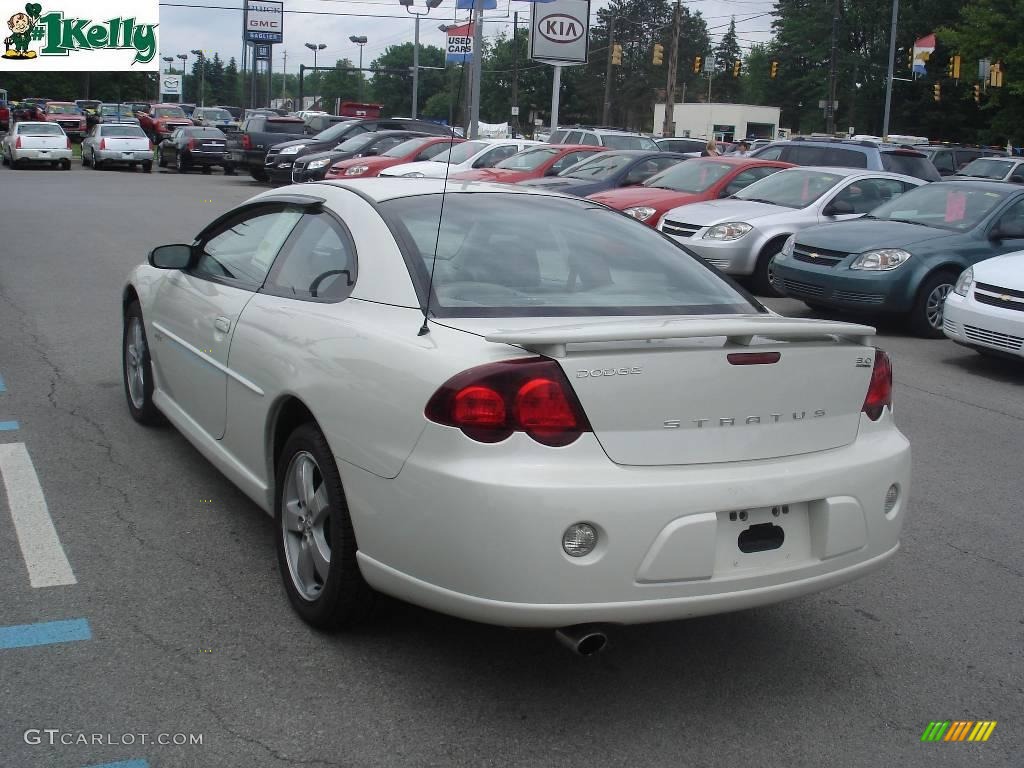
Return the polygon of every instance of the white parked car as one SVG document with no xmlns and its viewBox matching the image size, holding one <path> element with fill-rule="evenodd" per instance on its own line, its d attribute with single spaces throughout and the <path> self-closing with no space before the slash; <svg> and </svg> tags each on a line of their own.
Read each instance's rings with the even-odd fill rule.
<svg viewBox="0 0 1024 768">
<path fill-rule="evenodd" d="M 888 172 L 839 167 L 799 167 L 782 170 L 758 181 L 728 198 L 682 206 L 665 212 L 657 227 L 726 273 L 750 277 L 754 290 L 765 295 L 776 295 L 768 278 L 771 259 L 781 250 L 790 236 L 811 226 L 859 217 L 924 182 L 917 178 Z"/>
<path fill-rule="evenodd" d="M 442 181 L 377 179 L 287 187 L 262 194 L 217 219 L 189 244 L 160 246 L 130 276 L 123 293 L 123 362 L 129 411 L 142 424 L 168 420 L 275 521 L 278 558 L 290 603 L 307 622 L 327 628 L 353 624 L 365 616 L 376 591 L 459 617 L 506 626 L 550 627 L 671 620 L 762 605 L 835 586 L 881 567 L 897 551 L 910 482 L 910 445 L 892 420 L 890 359 L 872 345 L 873 329 L 861 325 L 776 316 L 643 224 L 585 199 L 475 182 L 450 185 L 440 224 Z M 585 653 L 603 644 L 600 630 L 566 634 Z"/>
<path fill-rule="evenodd" d="M 953 290 L 946 298 L 943 319 L 943 330 L 946 336 L 958 343 L 972 348 L 985 355 L 1024 357 L 1024 250 L 984 260 L 965 270 L 960 276 Z"/>
<path fill-rule="evenodd" d="M 2 146 L 2 163 L 13 168 L 19 168 L 28 163 L 45 163 L 68 170 L 71 166 L 72 149 L 71 142 L 61 126 L 54 122 L 18 122 L 13 125 L 3 139 Z"/>
<path fill-rule="evenodd" d="M 380 177 L 444 178 L 447 171 L 449 177 L 468 170 L 494 167 L 498 163 L 516 154 L 529 146 L 539 145 L 541 142 L 523 139 L 476 139 L 456 145 L 450 150 L 439 154 L 430 160 L 402 164 L 390 167 L 381 172 Z"/>
<path fill-rule="evenodd" d="M 94 125 L 82 143 L 82 165 L 98 170 L 109 165 L 122 164 L 134 168 L 140 164 L 146 173 L 153 171 L 153 150 L 149 139 L 141 128 L 135 125 L 102 123 Z"/>
</svg>

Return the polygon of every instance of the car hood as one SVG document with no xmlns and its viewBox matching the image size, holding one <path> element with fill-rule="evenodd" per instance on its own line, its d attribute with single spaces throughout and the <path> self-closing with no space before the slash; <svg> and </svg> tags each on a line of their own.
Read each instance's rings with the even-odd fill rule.
<svg viewBox="0 0 1024 768">
<path fill-rule="evenodd" d="M 748 222 L 773 216 L 798 215 L 807 215 L 807 209 L 795 209 L 764 203 L 733 199 L 707 201 L 688 205 L 676 215 L 676 209 L 669 210 L 665 215 L 666 219 L 676 219 L 694 225 L 711 226 L 726 222 Z"/>
<path fill-rule="evenodd" d="M 544 178 L 529 179 L 519 182 L 524 186 L 528 186 L 580 196 L 584 196 L 607 189 L 613 182 L 609 180 L 590 180 L 555 177 L 542 177 Z"/>
<path fill-rule="evenodd" d="M 371 169 L 387 167 L 397 165 L 394 158 L 379 156 L 373 156 L 371 157 L 345 158 L 336 162 L 336 166 L 343 169 L 360 165 L 364 165 Z"/>
<path fill-rule="evenodd" d="M 1014 290 L 1024 290 L 1024 251 L 1017 251 L 988 259 L 978 263 L 973 266 L 975 280 Z"/>
<path fill-rule="evenodd" d="M 286 147 L 295 146 L 302 146 L 304 149 L 300 152 L 305 153 L 318 151 L 326 149 L 332 146 L 332 142 L 317 142 L 306 139 L 298 139 L 274 144 L 270 147 L 270 151 L 278 153 Z"/>
<path fill-rule="evenodd" d="M 815 226 L 805 230 L 797 237 L 800 244 L 825 249 L 856 253 L 879 248 L 908 248 L 933 240 L 958 236 L 958 233 L 917 224 L 883 221 L 871 219 L 858 219 Z"/>
<path fill-rule="evenodd" d="M 460 172 L 452 178 L 463 180 L 474 180 L 498 182 L 511 183 L 526 179 L 531 178 L 531 172 L 518 170 L 494 168 L 483 168 Z"/>
<path fill-rule="evenodd" d="M 316 160 L 327 159 L 333 163 L 342 160 L 354 159 L 352 152 L 342 152 L 335 150 L 329 150 L 327 151 L 313 151 L 299 154 L 304 164 L 308 165 Z"/>
<path fill-rule="evenodd" d="M 706 193 L 686 193 L 667 189 L 641 186 L 610 190 L 589 195 L 591 199 L 609 206 L 618 210 L 623 210 L 627 208 L 645 206 L 661 209 L 672 208 L 707 200 Z"/>
<path fill-rule="evenodd" d="M 396 176 L 402 176 L 408 173 L 421 173 L 428 177 L 439 178 L 443 178 L 446 166 L 454 170 L 455 166 L 447 166 L 444 163 L 432 161 L 417 161 L 393 166 L 387 169 L 387 175 Z"/>
</svg>

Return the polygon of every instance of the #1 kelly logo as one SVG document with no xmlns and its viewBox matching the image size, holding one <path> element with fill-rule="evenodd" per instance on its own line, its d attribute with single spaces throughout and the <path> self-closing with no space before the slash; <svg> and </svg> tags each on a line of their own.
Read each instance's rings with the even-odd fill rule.
<svg viewBox="0 0 1024 768">
<path fill-rule="evenodd" d="M 63 11 L 51 11 L 44 13 L 41 4 L 29 2 L 24 7 L 24 11 L 16 12 L 6 20 L 10 33 L 4 40 L 5 50 L 1 58 L 9 60 L 37 60 L 52 57 L 68 57 L 72 52 L 85 51 L 95 52 L 106 51 L 135 50 L 133 64 L 147 64 L 153 61 L 157 52 L 156 24 L 139 24 L 136 17 L 117 16 L 96 22 L 86 18 L 66 17 Z M 38 50 L 33 49 L 38 43 Z M 108 69 L 104 66 L 97 69 Z"/>
</svg>

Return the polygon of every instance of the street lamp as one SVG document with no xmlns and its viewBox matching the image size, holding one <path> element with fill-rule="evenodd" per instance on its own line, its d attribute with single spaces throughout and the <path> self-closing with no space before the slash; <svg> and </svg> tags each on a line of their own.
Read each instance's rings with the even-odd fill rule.
<svg viewBox="0 0 1024 768">
<path fill-rule="evenodd" d="M 317 69 L 317 52 L 326 48 L 326 44 L 321 43 L 317 44 L 306 42 L 304 46 L 313 52 L 314 60 L 314 71 L 317 77 L 317 84 L 319 87 L 320 79 Z M 300 109 L 305 109 L 304 105 L 300 103 Z"/>
<path fill-rule="evenodd" d="M 194 49 L 190 52 L 199 58 L 200 71 L 201 75 L 200 96 L 200 106 L 205 107 L 205 56 L 203 51 L 199 49 Z"/>
<path fill-rule="evenodd" d="M 184 103 L 185 91 L 185 83 L 187 76 L 187 64 L 188 54 L 179 54 L 175 57 L 182 60 L 182 92 L 179 101 Z"/>
<path fill-rule="evenodd" d="M 167 72 L 173 74 L 173 68 L 169 65 L 173 64 L 174 57 L 170 56 L 161 57 L 163 61 L 168 63 Z"/>
<path fill-rule="evenodd" d="M 426 10 L 421 12 L 412 9 L 414 0 L 399 0 L 400 4 L 405 7 L 406 12 L 415 16 L 414 59 L 413 64 L 412 109 L 411 115 L 413 119 L 417 118 L 418 108 L 419 53 L 420 45 L 420 17 L 428 15 L 431 10 L 439 6 L 442 0 L 425 0 Z"/>
<path fill-rule="evenodd" d="M 349 37 L 350 41 L 358 45 L 360 50 L 359 59 L 359 74 L 360 78 L 359 91 L 359 97 L 361 103 L 363 99 L 363 73 L 362 69 L 363 59 L 363 48 L 368 41 L 367 36 L 356 36 L 354 35 Z"/>
</svg>

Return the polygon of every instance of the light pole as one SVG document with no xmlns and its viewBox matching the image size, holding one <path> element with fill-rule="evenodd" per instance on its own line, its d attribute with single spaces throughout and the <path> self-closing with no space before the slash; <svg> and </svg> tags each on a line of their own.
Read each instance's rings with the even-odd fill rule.
<svg viewBox="0 0 1024 768">
<path fill-rule="evenodd" d="M 201 72 L 200 97 L 200 106 L 205 107 L 205 56 L 202 50 L 198 49 L 194 49 L 190 52 L 199 58 L 200 74 Z"/>
<path fill-rule="evenodd" d="M 184 98 L 186 94 L 185 83 L 187 75 L 187 64 L 188 54 L 179 54 L 175 57 L 182 60 L 182 92 L 179 100 L 184 103 Z"/>
<path fill-rule="evenodd" d="M 405 7 L 406 11 L 415 16 L 415 27 L 413 61 L 412 107 L 411 116 L 414 120 L 418 115 L 418 95 L 420 34 L 420 17 L 428 15 L 431 10 L 439 6 L 442 0 L 425 0 L 426 10 L 421 12 L 412 9 L 414 0 L 399 0 L 400 4 Z"/>
<path fill-rule="evenodd" d="M 363 59 L 363 48 L 368 41 L 367 36 L 356 36 L 354 35 L 349 37 L 349 40 L 359 46 L 359 75 L 360 79 L 359 88 L 359 99 L 361 103 L 363 100 L 363 73 L 362 69 Z"/>
<path fill-rule="evenodd" d="M 167 72 L 173 74 L 173 70 L 170 65 L 174 63 L 174 57 L 170 56 L 161 57 L 163 61 L 168 62 Z"/>
<path fill-rule="evenodd" d="M 320 43 L 314 43 L 306 42 L 304 46 L 313 52 L 314 60 L 314 68 L 313 68 L 317 78 L 317 86 L 319 89 L 319 83 L 320 77 L 317 68 L 317 52 L 326 48 L 326 44 Z M 299 105 L 299 109 L 305 109 L 304 104 L 300 103 Z"/>
</svg>

